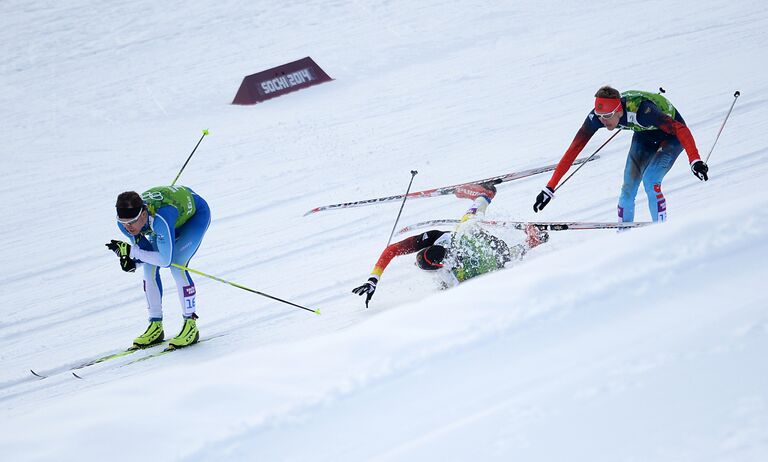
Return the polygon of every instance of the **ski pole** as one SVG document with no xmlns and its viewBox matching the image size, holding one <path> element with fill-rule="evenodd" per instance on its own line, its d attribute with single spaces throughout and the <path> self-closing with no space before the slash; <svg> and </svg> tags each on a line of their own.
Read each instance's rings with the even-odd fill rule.
<svg viewBox="0 0 768 462">
<path fill-rule="evenodd" d="M 313 312 L 319 315 L 321 310 L 317 309 L 314 310 L 267 294 L 227 280 L 195 270 L 179 264 L 172 263 L 171 266 L 212 279 L 219 282 L 225 283 L 238 288 L 275 300 L 307 311 Z"/>
<path fill-rule="evenodd" d="M 415 175 L 419 173 L 415 170 L 411 170 L 411 178 L 407 190 L 405 194 L 399 211 L 388 240 L 387 247 L 390 245 L 393 236 L 398 222 L 405 204 L 409 192 L 413 182 Z"/>
<path fill-rule="evenodd" d="M 171 186 L 175 185 L 176 182 L 179 178 L 184 169 L 187 165 L 193 155 L 205 136 L 209 134 L 209 132 L 206 128 L 202 131 L 202 135 L 201 137 L 183 165 L 181 169 L 172 183 Z"/>
<path fill-rule="evenodd" d="M 740 95 L 739 91 L 734 92 L 734 99 L 726 116 L 718 132 L 715 140 L 712 147 L 709 152 L 704 162 L 706 165 L 722 132 L 726 122 L 732 111 L 737 99 Z"/>
<path fill-rule="evenodd" d="M 553 191 L 557 191 L 561 187 L 586 164 L 594 156 L 618 134 L 621 130 L 617 130 L 614 134 L 599 147 L 595 150 L 593 154 L 588 157 L 580 166 L 560 183 Z"/>
</svg>

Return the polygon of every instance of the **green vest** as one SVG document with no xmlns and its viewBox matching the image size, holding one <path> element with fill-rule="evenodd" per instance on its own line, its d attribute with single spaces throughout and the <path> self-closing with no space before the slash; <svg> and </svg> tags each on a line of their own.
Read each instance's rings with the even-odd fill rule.
<svg viewBox="0 0 768 462">
<path fill-rule="evenodd" d="M 627 124 L 622 127 L 638 132 L 649 130 L 657 130 L 659 127 L 651 126 L 642 126 L 638 124 L 636 120 L 637 114 L 640 104 L 644 101 L 649 100 L 655 104 L 661 112 L 669 116 L 674 119 L 676 112 L 675 108 L 662 94 L 646 92 L 637 90 L 629 90 L 621 93 L 621 97 L 625 99 L 625 105 L 627 116 Z"/>
<path fill-rule="evenodd" d="M 193 196 L 189 189 L 182 186 L 160 186 L 149 189 L 141 194 L 142 199 L 147 206 L 149 215 L 155 216 L 157 210 L 165 206 L 172 206 L 176 208 L 179 214 L 174 227 L 177 229 L 187 222 L 195 213 L 196 209 Z"/>
<path fill-rule="evenodd" d="M 454 237 L 451 247 L 455 264 L 452 271 L 459 282 L 499 269 L 504 264 L 500 265 L 498 255 L 489 240 L 484 238 L 485 234 L 482 230 L 472 230 L 467 232 L 459 233 Z"/>
</svg>

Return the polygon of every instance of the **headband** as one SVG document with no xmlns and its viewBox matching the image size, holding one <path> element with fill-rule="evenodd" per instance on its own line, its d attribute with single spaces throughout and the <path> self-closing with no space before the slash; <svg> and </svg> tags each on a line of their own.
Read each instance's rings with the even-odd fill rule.
<svg viewBox="0 0 768 462">
<path fill-rule="evenodd" d="M 117 211 L 117 217 L 121 219 L 132 219 L 137 218 L 143 209 L 143 207 L 125 207 L 127 208 L 120 207 L 116 207 Z"/>
<path fill-rule="evenodd" d="M 595 105 L 594 109 L 596 113 L 601 113 L 605 114 L 609 113 L 614 112 L 620 108 L 621 104 L 621 100 L 618 98 L 607 98 L 597 97 L 595 100 Z"/>
</svg>

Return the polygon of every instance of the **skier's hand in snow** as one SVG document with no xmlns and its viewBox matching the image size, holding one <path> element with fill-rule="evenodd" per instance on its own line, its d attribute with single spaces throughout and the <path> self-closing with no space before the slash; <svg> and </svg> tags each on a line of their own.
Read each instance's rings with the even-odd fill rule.
<svg viewBox="0 0 768 462">
<path fill-rule="evenodd" d="M 554 190 L 546 186 L 537 196 L 536 201 L 533 207 L 534 212 L 538 213 L 540 211 L 544 209 L 544 208 L 550 201 L 554 196 Z"/>
<path fill-rule="evenodd" d="M 134 272 L 136 268 L 136 263 L 130 256 L 131 245 L 125 242 L 116 240 L 111 240 L 110 243 L 104 244 L 107 248 L 115 253 L 119 257 L 121 269 L 126 272 Z"/>
<path fill-rule="evenodd" d="M 366 295 L 366 308 L 368 308 L 369 301 L 370 301 L 376 289 L 378 278 L 372 275 L 367 282 L 360 286 L 353 289 L 352 291 L 353 293 L 361 296 Z"/>
<path fill-rule="evenodd" d="M 703 181 L 708 181 L 708 165 L 699 159 L 695 161 L 691 165 L 691 170 L 696 177 Z"/>
</svg>

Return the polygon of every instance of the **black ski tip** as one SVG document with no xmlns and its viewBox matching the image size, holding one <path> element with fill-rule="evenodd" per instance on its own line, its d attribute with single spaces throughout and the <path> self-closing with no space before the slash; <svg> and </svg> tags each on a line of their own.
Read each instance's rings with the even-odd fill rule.
<svg viewBox="0 0 768 462">
<path fill-rule="evenodd" d="M 739 97 L 740 95 L 740 91 L 736 91 L 734 94 L 734 97 Z"/>
<path fill-rule="evenodd" d="M 82 380 L 84 378 L 79 376 L 74 372 L 72 372 L 72 375 L 77 378 Z"/>
<path fill-rule="evenodd" d="M 48 376 L 41 375 L 35 372 L 34 370 L 30 369 L 30 372 L 35 376 L 41 378 L 45 378 Z"/>
</svg>

